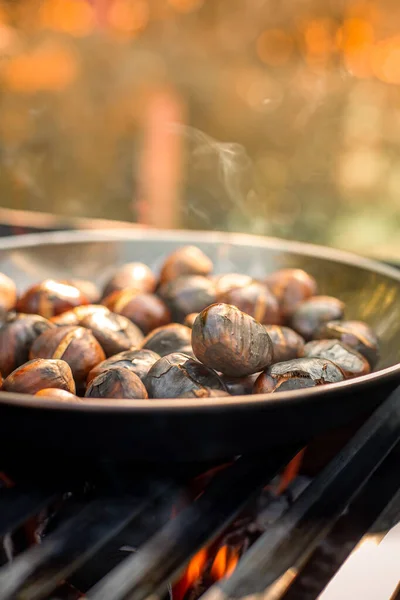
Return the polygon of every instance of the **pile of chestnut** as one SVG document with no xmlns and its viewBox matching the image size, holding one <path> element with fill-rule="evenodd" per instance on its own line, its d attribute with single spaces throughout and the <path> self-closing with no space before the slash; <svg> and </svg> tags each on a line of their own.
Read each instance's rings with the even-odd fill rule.
<svg viewBox="0 0 400 600">
<path fill-rule="evenodd" d="M 192 245 L 178 249 L 167 257 L 157 278 L 146 264 L 134 262 L 118 268 L 102 290 L 86 280 L 46 280 L 35 284 L 18 296 L 14 281 L 0 273 L 0 358 L 1 386 L 4 391 L 31 394 L 68 402 L 80 402 L 82 397 L 124 399 L 169 398 L 205 398 L 300 389 L 337 382 L 369 373 L 379 360 L 378 338 L 365 322 L 344 320 L 345 305 L 339 299 L 318 294 L 317 283 L 311 275 L 300 269 L 282 269 L 260 280 L 241 274 L 212 275 L 213 262 L 200 250 Z"/>
</svg>

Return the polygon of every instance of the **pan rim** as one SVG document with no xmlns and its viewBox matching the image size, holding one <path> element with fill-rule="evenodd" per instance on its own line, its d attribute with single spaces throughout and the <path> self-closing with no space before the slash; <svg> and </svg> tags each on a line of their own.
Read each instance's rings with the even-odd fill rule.
<svg viewBox="0 0 400 600">
<path fill-rule="evenodd" d="M 384 382 L 400 376 L 400 362 L 375 372 L 353 379 L 299 391 L 295 390 L 273 394 L 257 394 L 207 399 L 166 399 L 126 400 L 83 398 L 76 402 L 63 402 L 49 398 L 0 391 L 0 405 L 4 405 L 52 410 L 97 413 L 166 412 L 183 411 L 205 411 L 225 409 L 246 410 L 265 404 L 272 408 L 282 404 L 289 405 L 310 401 L 338 392 L 352 389 L 355 393 L 365 386 L 380 381 Z M 191 245 L 197 242 L 225 243 L 246 246 L 250 245 L 284 251 L 299 255 L 316 257 L 339 263 L 346 264 L 383 275 L 400 283 L 400 271 L 377 261 L 343 250 L 302 242 L 271 237 L 263 237 L 251 234 L 224 232 L 185 230 L 162 230 L 151 228 L 138 229 L 92 230 L 76 230 L 27 234 L 0 239 L 0 251 L 25 249 L 31 247 L 72 243 L 103 243 L 115 241 L 146 240 L 156 237 L 157 241 L 172 241 L 188 245 L 188 233 Z"/>
</svg>

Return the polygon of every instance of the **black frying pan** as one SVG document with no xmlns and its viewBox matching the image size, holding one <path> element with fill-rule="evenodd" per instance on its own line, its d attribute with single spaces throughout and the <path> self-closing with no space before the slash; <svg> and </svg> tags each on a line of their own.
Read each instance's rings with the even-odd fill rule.
<svg viewBox="0 0 400 600">
<path fill-rule="evenodd" d="M 156 270 L 165 256 L 180 245 L 196 244 L 213 259 L 216 272 L 240 272 L 260 276 L 282 267 L 302 267 L 317 278 L 321 293 L 334 295 L 347 302 L 346 317 L 364 320 L 374 328 L 381 340 L 381 360 L 376 373 L 341 383 L 279 394 L 215 399 L 143 400 L 121 401 L 88 399 L 77 405 L 68 405 L 37 397 L 0 392 L 0 445 L 19 453 L 44 450 L 69 456 L 109 456 L 155 460 L 212 460 L 248 452 L 257 452 L 278 444 L 307 440 L 312 435 L 349 422 L 358 415 L 373 408 L 400 380 L 400 276 L 396 270 L 363 258 L 316 246 L 236 234 L 139 230 L 123 231 L 65 232 L 34 234 L 0 240 L 0 270 L 13 278 L 20 289 L 46 277 L 62 278 L 77 277 L 91 278 L 101 283 L 117 265 L 134 260 L 143 261 Z"/>
</svg>

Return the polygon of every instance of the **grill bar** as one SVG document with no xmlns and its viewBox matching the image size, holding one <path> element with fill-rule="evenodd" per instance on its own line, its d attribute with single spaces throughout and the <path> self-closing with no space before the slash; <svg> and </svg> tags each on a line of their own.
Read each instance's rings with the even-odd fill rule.
<svg viewBox="0 0 400 600">
<path fill-rule="evenodd" d="M 45 539 L 43 543 L 30 549 L 15 559 L 13 563 L 0 569 L 0 600 L 8 600 L 18 598 L 26 600 L 39 600 L 55 589 L 60 581 L 72 573 L 111 539 L 136 518 L 160 495 L 171 493 L 171 486 L 159 484 L 157 488 L 140 500 L 136 496 L 125 494 L 119 498 L 103 497 L 88 504 L 82 510 Z"/>
<path fill-rule="evenodd" d="M 295 575 L 293 568 L 303 564 L 319 542 L 327 533 L 350 501 L 400 439 L 400 389 L 397 389 L 360 429 L 353 438 L 310 485 L 280 520 L 271 526 L 247 552 L 230 578 L 215 585 L 203 596 L 203 600 L 231 600 L 262 592 L 264 600 L 278 598 L 291 582 Z M 279 579 L 287 573 L 285 581 Z"/>
<path fill-rule="evenodd" d="M 283 449 L 266 457 L 241 458 L 215 478 L 197 501 L 184 510 L 174 519 L 169 522 L 133 555 L 125 560 L 108 575 L 101 580 L 86 596 L 92 600 L 142 600 L 151 595 L 154 600 L 159 597 L 158 593 L 163 594 L 169 581 L 185 566 L 192 556 L 208 542 L 216 537 L 237 515 L 246 503 L 250 501 L 295 454 L 300 448 Z"/>
</svg>

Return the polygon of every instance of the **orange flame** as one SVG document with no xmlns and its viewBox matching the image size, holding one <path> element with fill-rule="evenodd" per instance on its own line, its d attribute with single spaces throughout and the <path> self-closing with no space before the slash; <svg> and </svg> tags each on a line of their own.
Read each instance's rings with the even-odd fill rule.
<svg viewBox="0 0 400 600">
<path fill-rule="evenodd" d="M 192 557 L 184 574 L 173 589 L 173 596 L 174 600 L 183 600 L 187 592 L 201 575 L 208 559 L 208 552 L 206 548 L 204 548 Z"/>
<path fill-rule="evenodd" d="M 304 447 L 288 464 L 284 470 L 279 482 L 277 491 L 280 495 L 287 489 L 291 482 L 295 479 L 298 474 L 301 467 L 305 451 Z"/>
<path fill-rule="evenodd" d="M 212 565 L 210 573 L 213 579 L 217 581 L 223 578 L 231 575 L 235 568 L 238 562 L 239 558 L 238 552 L 234 549 L 224 545 L 218 551 Z"/>
</svg>

